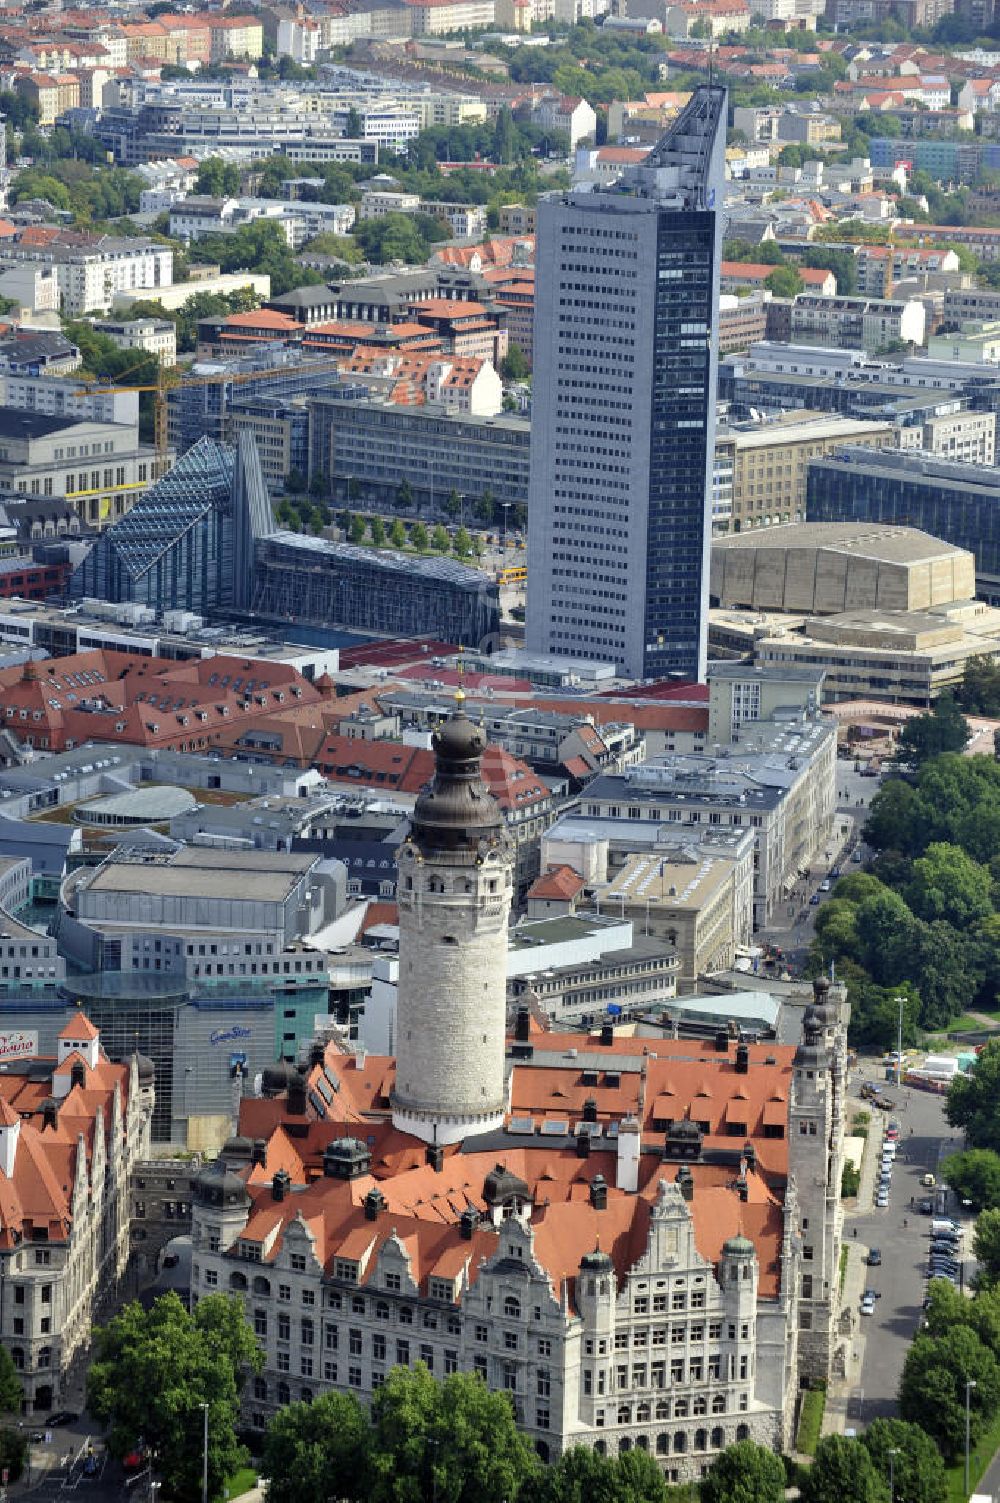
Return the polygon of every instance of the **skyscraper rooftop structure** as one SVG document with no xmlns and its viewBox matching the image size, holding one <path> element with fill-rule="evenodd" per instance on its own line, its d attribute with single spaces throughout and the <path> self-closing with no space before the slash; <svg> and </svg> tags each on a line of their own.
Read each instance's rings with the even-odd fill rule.
<svg viewBox="0 0 1000 1503">
<path fill-rule="evenodd" d="M 707 586 L 717 353 L 717 320 L 726 111 L 725 88 L 702 85 L 649 156 L 611 184 L 551 195 L 539 205 L 527 626 L 528 651 L 614 661 L 627 677 L 704 677 L 707 651 Z"/>
</svg>

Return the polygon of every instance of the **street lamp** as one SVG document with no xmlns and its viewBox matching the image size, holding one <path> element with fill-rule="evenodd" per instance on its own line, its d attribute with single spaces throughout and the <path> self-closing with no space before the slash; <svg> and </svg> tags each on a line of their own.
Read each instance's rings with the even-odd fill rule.
<svg viewBox="0 0 1000 1503">
<path fill-rule="evenodd" d="M 208 1448 L 209 1426 L 209 1404 L 205 1402 L 199 1406 L 203 1412 L 203 1449 L 202 1482 L 202 1503 L 208 1503 L 209 1496 L 208 1491 Z"/>
<path fill-rule="evenodd" d="M 970 1392 L 978 1386 L 975 1380 L 967 1380 L 965 1386 L 965 1440 L 964 1473 L 965 1497 L 968 1498 L 970 1489 Z"/>
<path fill-rule="evenodd" d="M 902 1042 L 904 997 L 898 996 L 894 999 L 898 1006 L 898 1037 L 897 1041 L 896 1082 L 898 1088 L 902 1085 Z"/>
<path fill-rule="evenodd" d="M 889 1465 L 890 1489 L 890 1503 L 895 1503 L 894 1482 L 894 1469 L 895 1457 L 901 1453 L 899 1448 L 890 1448 L 888 1451 Z"/>
</svg>

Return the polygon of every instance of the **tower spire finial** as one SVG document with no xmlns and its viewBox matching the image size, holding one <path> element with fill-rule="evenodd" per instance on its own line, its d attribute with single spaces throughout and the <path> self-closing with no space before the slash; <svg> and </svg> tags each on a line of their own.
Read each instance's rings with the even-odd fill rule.
<svg viewBox="0 0 1000 1503">
<path fill-rule="evenodd" d="M 463 687 L 465 666 L 464 657 L 464 645 L 458 644 L 458 657 L 456 666 L 459 680 L 454 697 L 457 706 L 456 713 L 461 713 L 466 697 Z"/>
</svg>

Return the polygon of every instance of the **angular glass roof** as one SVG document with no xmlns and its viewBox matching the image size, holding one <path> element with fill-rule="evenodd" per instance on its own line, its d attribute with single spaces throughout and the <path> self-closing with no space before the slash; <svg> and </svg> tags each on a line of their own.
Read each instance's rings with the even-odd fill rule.
<svg viewBox="0 0 1000 1503">
<path fill-rule="evenodd" d="M 127 572 L 136 580 L 145 574 L 178 539 L 210 511 L 230 509 L 234 452 L 209 437 L 202 437 L 175 465 L 138 500 L 129 512 L 109 529 L 102 541 L 116 552 Z"/>
</svg>

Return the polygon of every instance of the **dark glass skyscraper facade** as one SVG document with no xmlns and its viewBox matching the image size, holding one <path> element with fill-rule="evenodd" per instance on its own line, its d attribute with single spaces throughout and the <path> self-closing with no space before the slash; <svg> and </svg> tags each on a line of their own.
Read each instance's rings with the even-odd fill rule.
<svg viewBox="0 0 1000 1503">
<path fill-rule="evenodd" d="M 540 204 L 529 522 L 528 649 L 535 652 L 613 661 L 629 677 L 704 677 L 707 639 L 707 587 L 717 367 L 717 325 L 726 114 L 725 90 L 709 85 L 696 90 L 688 106 L 640 167 L 629 169 L 614 185 L 550 196 Z"/>
</svg>

